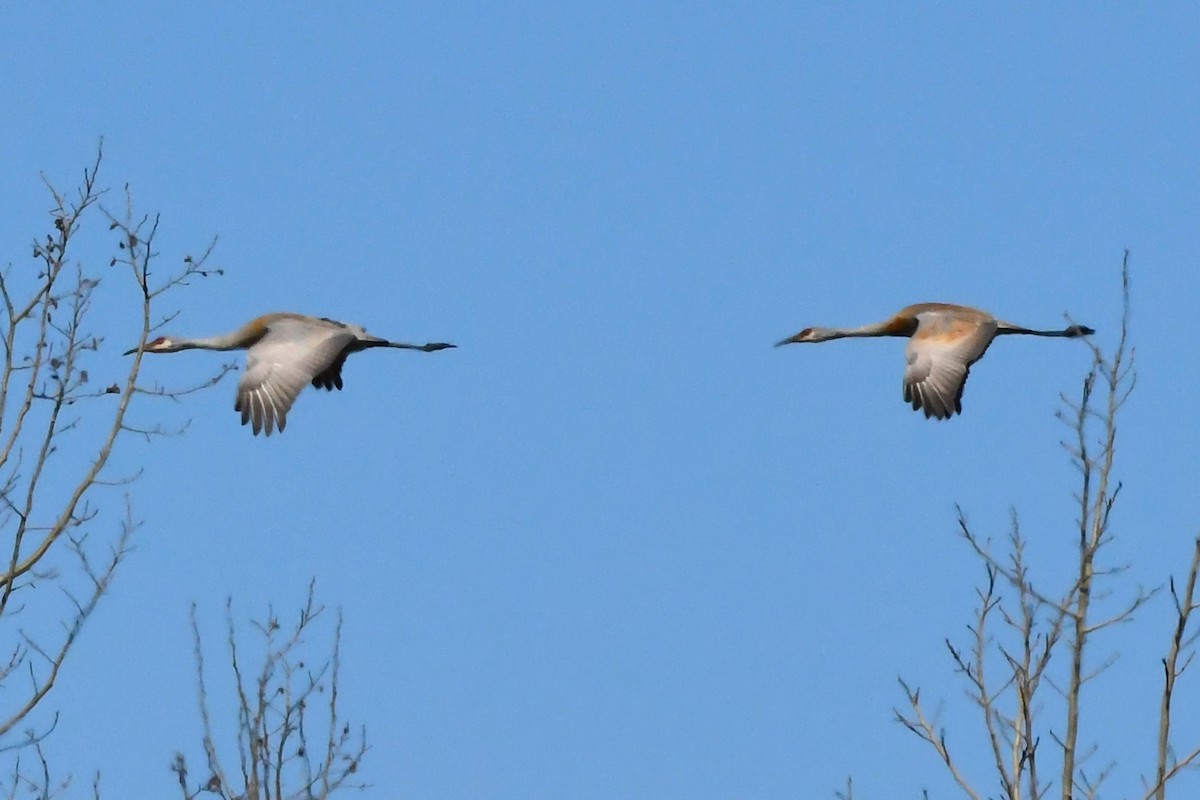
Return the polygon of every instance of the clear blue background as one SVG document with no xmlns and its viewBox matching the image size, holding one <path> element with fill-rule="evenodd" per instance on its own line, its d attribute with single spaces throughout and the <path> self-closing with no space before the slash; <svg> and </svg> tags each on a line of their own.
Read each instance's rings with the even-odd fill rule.
<svg viewBox="0 0 1200 800">
<path fill-rule="evenodd" d="M 141 538 L 46 706 L 63 712 L 49 755 L 83 782 L 95 768 L 112 796 L 166 796 L 176 791 L 167 766 L 178 749 L 203 773 L 187 607 L 195 600 L 215 649 L 227 595 L 241 618 L 297 608 L 311 575 L 324 602 L 345 609 L 342 707 L 374 745 L 362 772 L 372 798 L 824 797 L 852 774 L 865 797 L 949 795 L 952 787 L 927 748 L 891 720 L 898 674 L 920 684 L 984 791 L 992 791 L 976 720 L 949 668 L 943 637 L 963 638 L 981 568 L 954 533 L 955 502 L 981 530 L 1003 536 L 1016 507 L 1044 578 L 1060 578 L 1071 564 L 1073 475 L 1054 416 L 1060 392 L 1076 392 L 1089 358 L 1078 341 L 1003 339 L 972 372 L 961 417 L 938 425 L 901 402 L 902 341 L 874 340 L 775 350 L 771 343 L 808 325 L 863 325 L 919 300 L 973 303 L 1020 325 L 1058 327 L 1066 310 L 1114 344 L 1122 251 L 1131 248 L 1139 385 L 1120 428 L 1119 477 L 1125 481 L 1108 563 L 1131 565 L 1113 586 L 1119 597 L 1183 571 L 1197 524 L 1196 348 L 1190 337 L 1200 290 L 1200 13 L 1194 6 L 982 4 L 472 4 L 238 5 L 56 2 L 1 7 L 0 241 L 7 261 L 20 264 L 49 207 L 38 174 L 69 188 L 104 137 L 107 185 L 130 184 L 138 208 L 163 214 L 158 247 L 168 263 L 220 236 L 213 262 L 227 272 L 178 294 L 174 333 L 207 336 L 269 311 L 291 310 L 353 321 L 391 339 L 456 341 L 461 349 L 430 355 L 377 351 L 352 358 L 341 394 L 303 393 L 282 436 L 253 439 L 231 410 L 233 381 L 177 404 L 142 402 L 134 421 L 192 422 L 188 435 L 126 450 L 121 463 L 146 467 L 131 491 Z M 1112 794 L 1133 796 L 1150 767 L 1170 607 L 1161 598 L 1089 652 L 1094 667 L 1119 651 L 1117 666 L 1088 687 L 1081 743 L 1099 742 L 1093 773 L 1115 759 Z M 110 336 L 100 360 L 118 375 L 137 324 L 132 288 L 118 281 L 95 326 Z M 212 373 L 222 356 L 187 353 L 146 359 L 143 377 L 179 385 Z M 1196 688 L 1184 681 L 1178 701 L 1181 751 L 1200 739 Z"/>
</svg>

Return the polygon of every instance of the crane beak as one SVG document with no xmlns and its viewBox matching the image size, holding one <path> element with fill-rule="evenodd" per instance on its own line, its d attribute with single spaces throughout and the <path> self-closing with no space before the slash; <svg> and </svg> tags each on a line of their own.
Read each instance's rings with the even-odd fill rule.
<svg viewBox="0 0 1200 800">
<path fill-rule="evenodd" d="M 123 355 L 127 356 L 138 352 L 140 348 L 136 347 L 124 352 Z"/>
<path fill-rule="evenodd" d="M 799 333 L 792 336 L 779 341 L 775 343 L 775 347 L 778 347 L 792 343 L 797 343 L 801 340 L 799 338 L 801 334 Z"/>
</svg>

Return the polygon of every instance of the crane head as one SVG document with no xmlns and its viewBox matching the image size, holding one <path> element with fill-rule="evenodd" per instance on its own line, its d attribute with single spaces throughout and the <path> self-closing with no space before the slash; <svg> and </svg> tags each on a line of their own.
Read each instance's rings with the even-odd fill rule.
<svg viewBox="0 0 1200 800">
<path fill-rule="evenodd" d="M 171 339 L 170 337 L 160 336 L 151 341 L 146 343 L 143 350 L 148 353 L 154 353 L 175 352 L 185 348 L 184 344 Z M 124 355 L 129 355 L 138 352 L 139 348 L 135 347 L 125 352 Z"/>
<path fill-rule="evenodd" d="M 823 336 L 823 330 L 818 328 L 806 328 L 796 334 L 776 343 L 777 347 L 792 343 L 796 343 L 819 342 L 824 341 L 829 337 Z"/>
</svg>

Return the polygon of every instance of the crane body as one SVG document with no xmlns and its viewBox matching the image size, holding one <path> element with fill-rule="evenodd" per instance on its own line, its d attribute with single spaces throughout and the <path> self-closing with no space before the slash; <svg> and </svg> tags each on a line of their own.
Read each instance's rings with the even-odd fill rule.
<svg viewBox="0 0 1200 800">
<path fill-rule="evenodd" d="M 1094 329 L 1080 325 L 1071 325 L 1061 330 L 1037 330 L 1011 324 L 973 307 L 942 303 L 921 303 L 905 307 L 885 321 L 856 328 L 807 328 L 779 342 L 776 346 L 794 343 L 815 343 L 850 337 L 907 337 L 906 366 L 903 383 L 903 398 L 916 410 L 923 410 L 926 418 L 946 419 L 961 411 L 961 398 L 970 367 L 982 358 L 995 337 L 1002 335 L 1022 335 L 1075 338 L 1094 334 Z"/>
<path fill-rule="evenodd" d="M 264 432 L 267 437 L 276 429 L 284 431 L 288 412 L 306 383 L 325 390 L 343 389 L 341 370 L 349 354 L 372 348 L 383 347 L 431 352 L 456 347 L 450 343 L 437 342 L 420 345 L 392 341 L 370 335 L 361 327 L 329 319 L 285 312 L 262 315 L 233 332 L 210 337 L 192 338 L 161 336 L 147 343 L 144 348 L 145 353 L 170 353 L 190 349 L 225 351 L 243 349 L 247 351 L 245 370 L 238 384 L 234 410 L 240 412 L 243 425 L 250 424 L 254 435 Z M 126 355 L 137 352 L 133 347 Z"/>
</svg>

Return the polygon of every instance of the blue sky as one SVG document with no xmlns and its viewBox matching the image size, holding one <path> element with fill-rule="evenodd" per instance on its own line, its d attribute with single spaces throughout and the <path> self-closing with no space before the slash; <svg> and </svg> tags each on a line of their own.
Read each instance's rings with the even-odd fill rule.
<svg viewBox="0 0 1200 800">
<path fill-rule="evenodd" d="M 1192 7 L 887 4 L 402 4 L 352 8 L 58 3 L 0 8 L 4 108 L 0 253 L 16 264 L 48 219 L 39 173 L 70 187 L 104 138 L 107 185 L 130 185 L 138 208 L 162 214 L 159 249 L 171 261 L 220 237 L 212 263 L 227 273 L 176 294 L 180 335 L 216 334 L 267 311 L 290 310 L 353 321 L 391 339 L 456 341 L 458 351 L 356 355 L 337 396 L 302 394 L 282 436 L 255 440 L 232 413 L 232 381 L 176 404 L 143 402 L 134 418 L 192 423 L 186 436 L 126 449 L 122 463 L 146 468 L 130 495 L 144 530 L 51 699 L 63 715 L 49 746 L 56 765 L 83 778 L 98 768 L 112 796 L 167 795 L 174 751 L 201 760 L 187 607 L 195 600 L 214 641 L 227 595 L 246 619 L 270 601 L 291 610 L 315 575 L 320 599 L 345 610 L 343 709 L 369 730 L 368 797 L 824 797 L 851 775 L 867 798 L 951 794 L 933 754 L 890 720 L 900 674 L 940 698 L 964 754 L 982 746 L 941 642 L 964 634 L 980 569 L 954 531 L 955 502 L 982 528 L 1003 536 L 1015 507 L 1048 576 L 1069 565 L 1074 484 L 1055 413 L 1059 393 L 1076 391 L 1089 359 L 1078 341 L 1002 340 L 972 372 L 962 416 L 938 425 L 908 410 L 900 399 L 903 342 L 874 339 L 777 350 L 770 344 L 808 325 L 863 325 L 921 300 L 972 303 L 1019 324 L 1054 328 L 1068 311 L 1111 347 L 1119 317 L 1121 253 L 1131 249 L 1139 385 L 1122 421 L 1114 562 L 1130 564 L 1118 593 L 1183 572 L 1196 526 L 1195 348 L 1185 340 L 1200 287 L 1199 11 Z M 1095 663 L 1119 650 L 1118 665 L 1089 687 L 1095 710 L 1080 738 L 1102 745 L 1095 763 L 1117 760 L 1113 794 L 1133 795 L 1150 763 L 1169 608 L 1160 599 L 1096 646 Z M 95 325 L 109 336 L 96 368 L 117 370 L 137 331 L 133 294 L 117 285 Z M 146 379 L 182 383 L 212 373 L 220 355 L 186 353 L 145 360 Z M 1181 747 L 1200 738 L 1195 714 L 1180 720 Z M 1184 686 L 1179 708 L 1196 708 L 1196 689 Z"/>
</svg>

